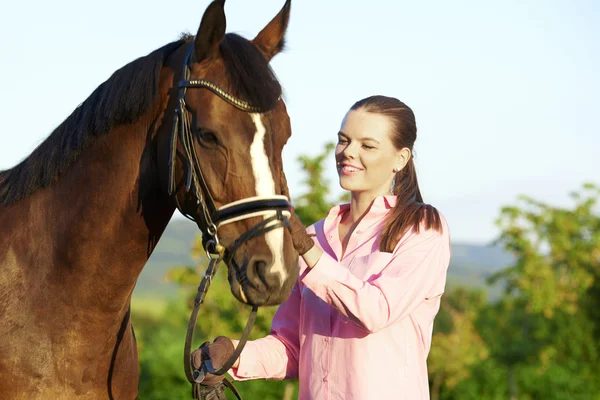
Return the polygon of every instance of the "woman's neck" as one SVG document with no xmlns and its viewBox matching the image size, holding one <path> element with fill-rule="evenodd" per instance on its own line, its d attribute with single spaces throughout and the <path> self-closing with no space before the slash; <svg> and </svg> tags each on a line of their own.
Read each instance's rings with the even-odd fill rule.
<svg viewBox="0 0 600 400">
<path fill-rule="evenodd" d="M 377 196 L 371 194 L 356 192 L 352 192 L 350 202 L 350 208 L 346 216 L 346 223 L 350 225 L 354 225 L 358 223 L 368 212 L 375 199 Z"/>
</svg>

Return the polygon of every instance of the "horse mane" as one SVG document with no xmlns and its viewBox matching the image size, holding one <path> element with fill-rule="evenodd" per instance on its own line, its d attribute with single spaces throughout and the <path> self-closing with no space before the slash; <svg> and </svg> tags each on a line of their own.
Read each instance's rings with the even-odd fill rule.
<svg viewBox="0 0 600 400">
<path fill-rule="evenodd" d="M 46 187 L 61 177 L 79 157 L 97 138 L 106 134 L 116 127 L 134 122 L 155 103 L 158 92 L 159 73 L 167 57 L 185 42 L 185 37 L 162 47 L 143 57 L 138 58 L 113 73 L 111 77 L 95 89 L 89 97 L 81 104 L 26 158 L 13 168 L 0 172 L 0 205 L 9 205 L 31 194 L 38 189 Z"/>
<path fill-rule="evenodd" d="M 30 195 L 38 189 L 46 187 L 59 179 L 97 138 L 106 134 L 118 126 L 133 123 L 155 103 L 158 93 L 159 75 L 166 59 L 183 44 L 192 41 L 194 37 L 184 33 L 179 39 L 131 62 L 113 73 L 111 77 L 95 89 L 89 97 L 81 104 L 26 158 L 13 168 L 0 172 L 0 205 L 10 205 Z M 260 51 L 246 39 L 236 34 L 227 33 L 219 46 L 220 54 L 224 63 L 229 85 L 226 89 L 232 94 L 245 100 L 256 107 L 268 110 L 272 108 L 281 96 L 281 87 L 273 71 Z"/>
</svg>

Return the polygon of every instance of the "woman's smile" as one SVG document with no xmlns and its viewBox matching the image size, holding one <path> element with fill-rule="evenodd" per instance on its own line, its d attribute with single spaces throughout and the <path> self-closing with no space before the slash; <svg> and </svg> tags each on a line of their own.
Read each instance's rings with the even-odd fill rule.
<svg viewBox="0 0 600 400">
<path fill-rule="evenodd" d="M 364 169 L 346 162 L 342 162 L 339 166 L 338 170 L 344 175 L 352 175 L 363 171 Z"/>
</svg>

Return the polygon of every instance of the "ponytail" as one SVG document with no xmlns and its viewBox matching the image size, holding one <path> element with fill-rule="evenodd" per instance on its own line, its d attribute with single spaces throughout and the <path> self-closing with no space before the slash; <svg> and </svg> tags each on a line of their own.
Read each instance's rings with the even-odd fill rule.
<svg viewBox="0 0 600 400">
<path fill-rule="evenodd" d="M 414 160 L 411 156 L 411 158 L 404 168 L 396 174 L 392 191 L 393 194 L 397 196 L 397 201 L 395 206 L 391 212 L 386 216 L 385 226 L 380 239 L 379 247 L 379 251 L 392 253 L 402 236 L 407 233 L 410 229 L 414 229 L 417 234 L 420 230 L 421 224 L 423 224 L 426 230 L 433 229 L 440 232 L 442 231 L 442 224 L 440 216 L 437 210 L 433 206 L 423 203 L 423 199 L 418 184 Z"/>
</svg>

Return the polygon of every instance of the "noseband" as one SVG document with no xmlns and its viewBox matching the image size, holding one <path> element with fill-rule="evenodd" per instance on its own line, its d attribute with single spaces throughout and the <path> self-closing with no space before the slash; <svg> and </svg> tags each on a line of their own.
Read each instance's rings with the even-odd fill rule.
<svg viewBox="0 0 600 400">
<path fill-rule="evenodd" d="M 222 375 L 229 370 L 243 349 L 256 317 L 257 306 L 253 306 L 249 319 L 241 339 L 233 354 L 218 371 L 213 370 L 211 360 L 206 360 L 199 370 L 192 371 L 190 353 L 192 340 L 198 312 L 221 260 L 235 269 L 240 288 L 247 278 L 244 272 L 239 269 L 233 258 L 236 252 L 246 241 L 263 235 L 272 230 L 289 226 L 289 221 L 291 205 L 286 196 L 281 195 L 265 196 L 258 196 L 241 199 L 217 208 L 211 194 L 201 169 L 194 144 L 194 136 L 192 126 L 192 118 L 186 106 L 185 97 L 188 88 L 202 88 L 207 89 L 238 109 L 250 113 L 260 113 L 265 111 L 231 95 L 214 83 L 204 79 L 190 80 L 191 71 L 189 66 L 194 49 L 191 45 L 184 60 L 182 75 L 183 79 L 178 83 L 178 101 L 175 112 L 170 144 L 168 194 L 172 196 L 179 211 L 187 218 L 196 222 L 202 232 L 204 248 L 210 261 L 209 265 L 200 283 L 188 327 L 184 352 L 184 366 L 187 379 L 192 383 L 194 398 L 202 398 L 204 389 L 200 385 L 207 373 Z M 175 182 L 175 168 L 177 160 L 177 149 L 179 141 L 183 150 L 187 173 L 185 180 L 185 191 L 195 199 L 195 208 L 188 213 L 185 208 L 181 206 L 177 197 L 177 186 Z M 226 248 L 219 242 L 218 229 L 224 225 L 246 219 L 261 216 L 265 219 L 236 239 L 232 245 Z M 230 382 L 225 378 L 224 383 L 241 399 L 240 395 Z"/>
</svg>

